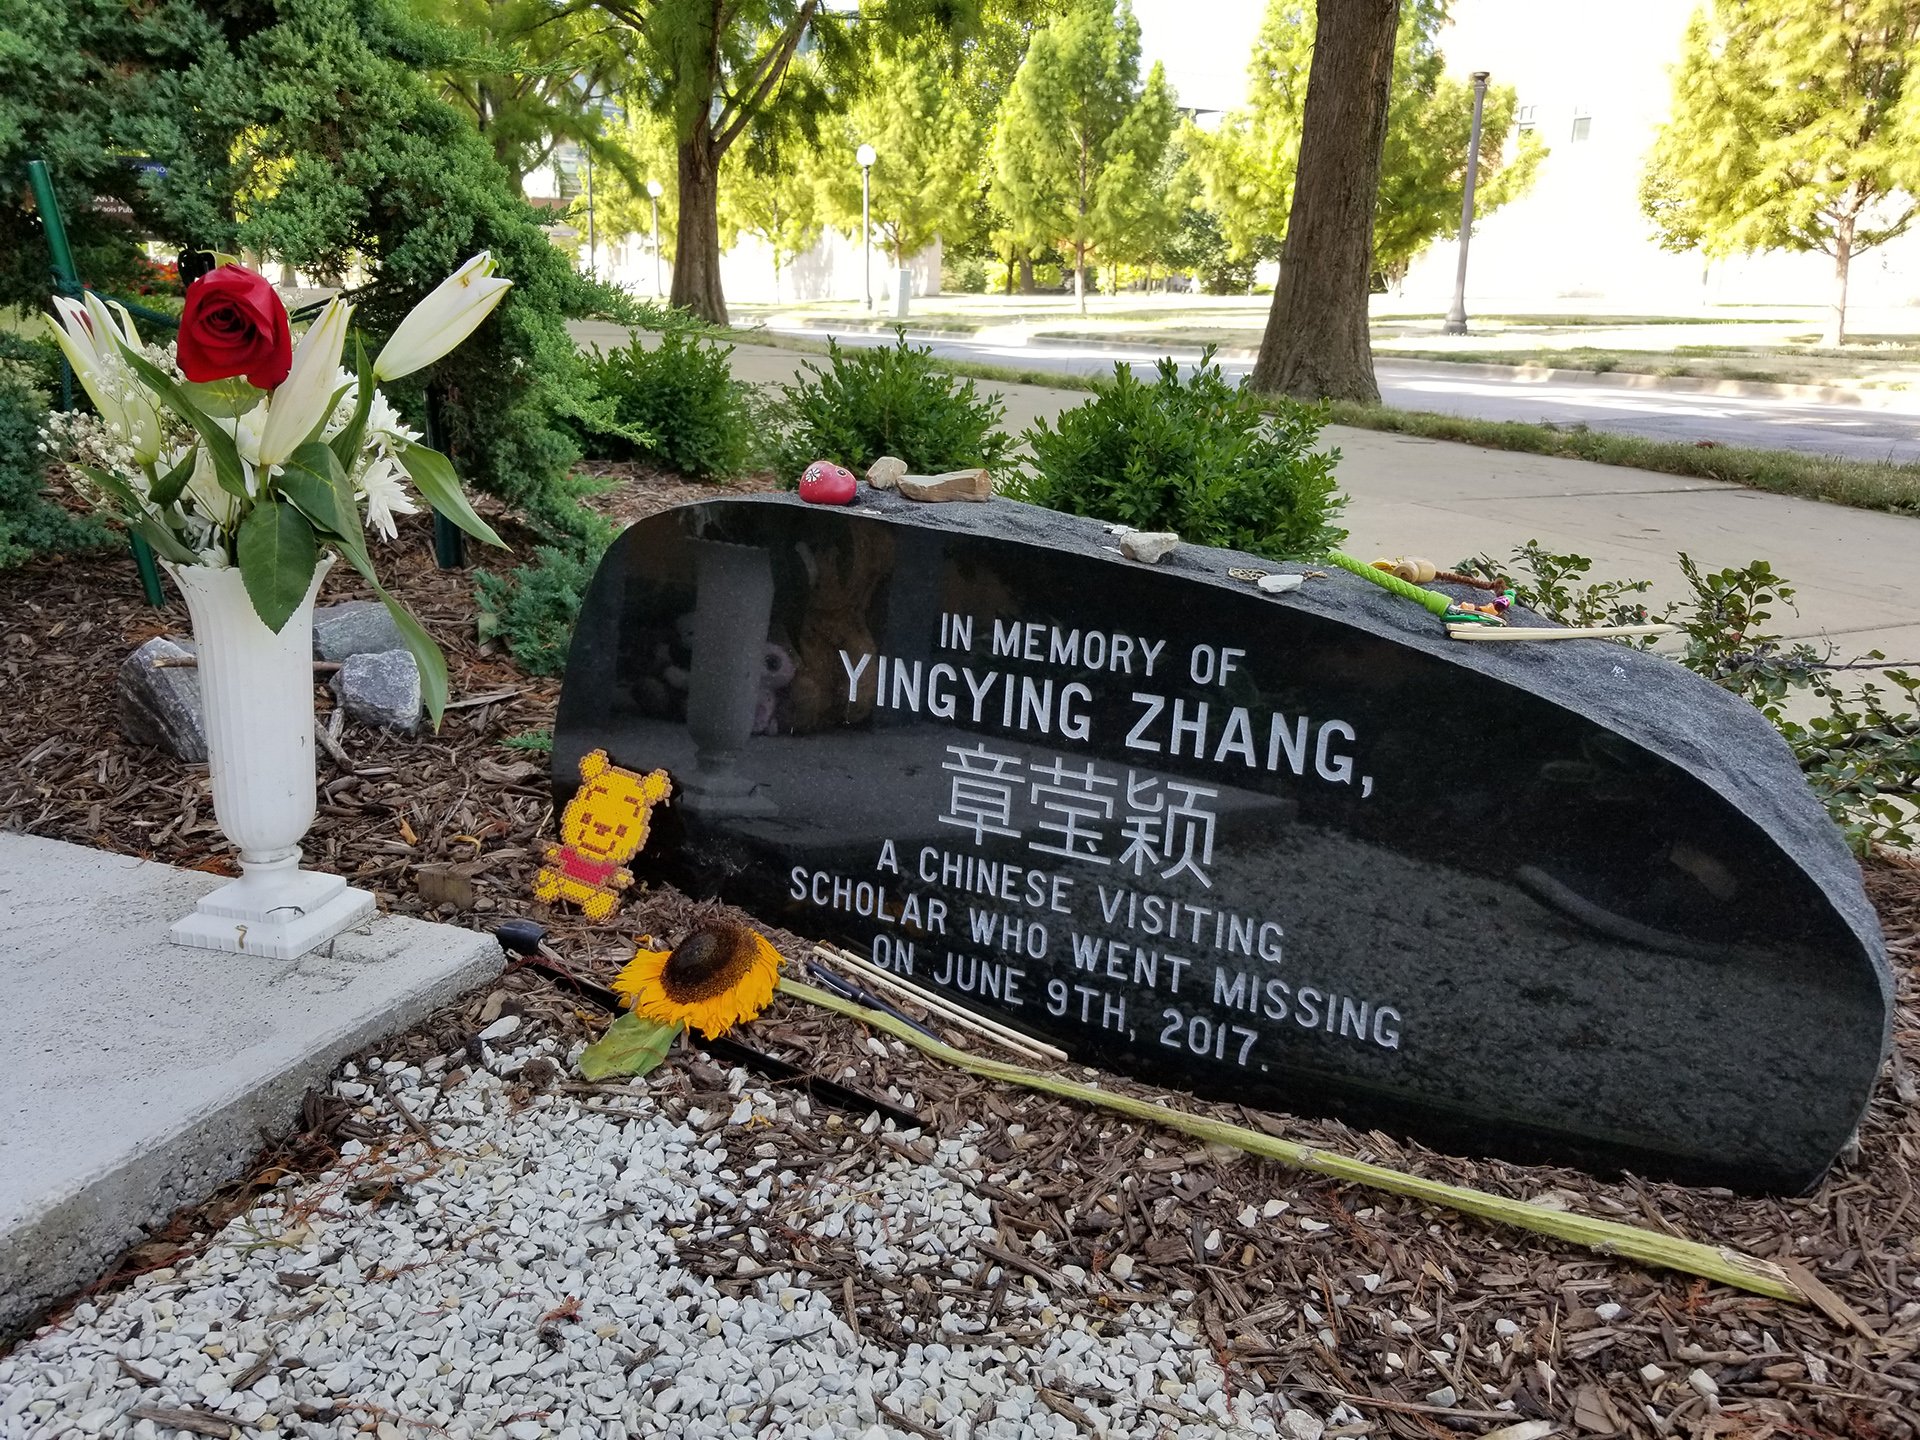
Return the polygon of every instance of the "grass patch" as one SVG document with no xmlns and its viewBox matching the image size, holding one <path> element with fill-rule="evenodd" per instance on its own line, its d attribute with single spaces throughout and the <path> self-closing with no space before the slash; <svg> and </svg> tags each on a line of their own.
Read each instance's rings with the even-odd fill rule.
<svg viewBox="0 0 1920 1440">
<path fill-rule="evenodd" d="M 1788 451 L 1664 441 L 1585 428 L 1484 420 L 1348 402 L 1332 402 L 1332 420 L 1338 424 L 1511 451 L 1574 459 L 1744 485 L 1751 488 L 1866 509 L 1920 517 L 1920 467 Z"/>
<path fill-rule="evenodd" d="M 1477 419 L 1348 402 L 1332 402 L 1331 423 L 1509 451 L 1560 457 L 1744 485 L 1758 490 L 1908 516 L 1920 516 L 1920 467 L 1798 452 L 1665 441 L 1591 429 Z M 937 364 L 957 375 L 1064 390 L 1091 391 L 1100 377 L 941 359 Z M 730 336 L 744 343 L 825 354 L 825 343 L 735 330 Z"/>
</svg>

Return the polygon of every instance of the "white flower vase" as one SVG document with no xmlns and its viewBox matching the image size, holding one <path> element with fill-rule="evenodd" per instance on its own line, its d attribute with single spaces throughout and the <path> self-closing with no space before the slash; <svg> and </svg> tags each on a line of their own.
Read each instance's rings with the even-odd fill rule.
<svg viewBox="0 0 1920 1440">
<path fill-rule="evenodd" d="M 375 898 L 339 876 L 300 869 L 300 843 L 316 815 L 312 643 L 314 599 L 334 558 L 323 556 L 301 605 L 276 635 L 258 616 L 237 568 L 165 566 L 186 599 L 193 626 L 215 814 L 221 829 L 238 847 L 243 876 L 201 898 L 194 911 L 171 925 L 169 938 L 182 945 L 291 960 L 374 915 Z"/>
</svg>

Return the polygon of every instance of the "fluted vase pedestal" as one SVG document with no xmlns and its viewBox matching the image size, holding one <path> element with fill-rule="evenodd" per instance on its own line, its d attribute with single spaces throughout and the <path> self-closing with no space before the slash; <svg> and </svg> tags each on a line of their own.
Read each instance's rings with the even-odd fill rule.
<svg viewBox="0 0 1920 1440">
<path fill-rule="evenodd" d="M 376 911 L 373 894 L 347 885 L 344 877 L 300 869 L 301 843 L 316 814 L 312 648 L 313 603 L 333 557 L 323 557 L 300 607 L 276 635 L 259 618 L 237 569 L 166 565 L 186 599 L 193 626 L 215 814 L 222 832 L 238 846 L 243 876 L 201 898 L 193 911 L 172 924 L 168 938 L 181 945 L 280 959 L 295 959 L 340 933 L 368 921 Z"/>
</svg>

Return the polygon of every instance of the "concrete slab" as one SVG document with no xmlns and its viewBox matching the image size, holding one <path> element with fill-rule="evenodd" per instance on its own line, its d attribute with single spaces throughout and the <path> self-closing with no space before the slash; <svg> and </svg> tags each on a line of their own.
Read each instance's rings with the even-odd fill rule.
<svg viewBox="0 0 1920 1440">
<path fill-rule="evenodd" d="M 30 836 L 0 835 L 0 1014 L 6 1017 L 5 1065 L 0 1067 L 0 1335 L 92 1280 L 148 1226 L 242 1173 L 265 1128 L 281 1128 L 298 1115 L 304 1093 L 346 1056 L 412 1024 L 440 1005 L 500 972 L 503 958 L 491 935 L 386 915 L 297 961 L 274 961 L 179 947 L 165 941 L 166 927 L 221 878 Z"/>
</svg>

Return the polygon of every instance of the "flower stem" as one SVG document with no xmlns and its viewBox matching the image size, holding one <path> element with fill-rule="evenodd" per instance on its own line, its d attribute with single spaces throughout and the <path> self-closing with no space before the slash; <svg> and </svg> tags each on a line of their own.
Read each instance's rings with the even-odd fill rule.
<svg viewBox="0 0 1920 1440">
<path fill-rule="evenodd" d="M 1015 1064 L 979 1057 L 927 1038 L 898 1020 L 792 979 L 782 977 L 778 988 L 787 994 L 871 1025 L 967 1072 L 1081 1102 L 1330 1177 L 1453 1209 L 1479 1218 L 1526 1229 L 1613 1256 L 1700 1276 L 1772 1298 L 1808 1305 L 1810 1298 L 1785 1270 L 1765 1259 L 1620 1223 L 1588 1217 L 1425 1178 L 1144 1100 L 1036 1072 Z"/>
</svg>

